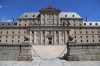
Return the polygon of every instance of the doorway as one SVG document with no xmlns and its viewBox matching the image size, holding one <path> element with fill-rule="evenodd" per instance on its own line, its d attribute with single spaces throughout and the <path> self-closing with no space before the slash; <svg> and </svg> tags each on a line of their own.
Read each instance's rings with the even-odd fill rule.
<svg viewBox="0 0 100 66">
<path fill-rule="evenodd" d="M 48 42 L 49 40 L 48 45 L 52 45 L 52 38 L 48 38 Z"/>
</svg>

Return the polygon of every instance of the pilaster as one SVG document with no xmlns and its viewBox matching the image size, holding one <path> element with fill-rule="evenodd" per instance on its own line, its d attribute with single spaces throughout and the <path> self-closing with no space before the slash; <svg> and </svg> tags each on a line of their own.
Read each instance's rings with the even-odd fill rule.
<svg viewBox="0 0 100 66">
<path fill-rule="evenodd" d="M 30 31 L 30 42 L 32 42 L 32 31 Z"/>
</svg>

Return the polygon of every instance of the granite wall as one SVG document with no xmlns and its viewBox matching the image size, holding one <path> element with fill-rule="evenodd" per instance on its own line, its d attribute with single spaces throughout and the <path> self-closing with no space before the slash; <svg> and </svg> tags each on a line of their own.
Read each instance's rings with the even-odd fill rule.
<svg viewBox="0 0 100 66">
<path fill-rule="evenodd" d="M 69 61 L 100 61 L 100 43 L 92 43 L 82 44 L 70 43 L 69 41 L 69 48 L 70 52 L 68 58 Z"/>
<path fill-rule="evenodd" d="M 0 61 L 9 61 L 7 60 L 12 61 L 27 61 L 32 59 L 31 49 L 31 45 L 27 44 L 0 44 Z"/>
</svg>

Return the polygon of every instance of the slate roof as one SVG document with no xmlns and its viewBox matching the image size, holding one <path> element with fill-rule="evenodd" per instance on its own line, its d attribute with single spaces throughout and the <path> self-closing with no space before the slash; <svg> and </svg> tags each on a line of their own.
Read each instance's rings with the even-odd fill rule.
<svg viewBox="0 0 100 66">
<path fill-rule="evenodd" d="M 0 22 L 0 27 L 13 27 L 17 25 L 17 23 L 13 22 Z"/>
<path fill-rule="evenodd" d="M 100 22 L 95 22 L 91 21 L 89 22 L 83 22 L 83 26 L 96 26 L 100 26 Z M 85 24 L 86 24 L 87 25 L 85 25 Z M 92 25 L 90 25 L 90 24 L 91 24 Z"/>
<path fill-rule="evenodd" d="M 76 13 L 74 12 L 60 12 L 60 18 L 82 18 Z M 18 18 L 37 18 L 38 18 L 40 14 L 39 12 L 27 12 L 23 14 Z M 64 16 L 67 15 L 67 17 Z M 34 17 L 33 16 L 34 14 Z M 74 17 L 73 16 L 74 14 Z M 26 16 L 27 16 L 28 17 L 26 17 Z"/>
</svg>

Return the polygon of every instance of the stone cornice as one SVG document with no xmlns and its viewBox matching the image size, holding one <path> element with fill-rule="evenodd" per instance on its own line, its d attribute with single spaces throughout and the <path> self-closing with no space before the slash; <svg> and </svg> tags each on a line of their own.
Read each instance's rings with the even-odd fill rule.
<svg viewBox="0 0 100 66">
<path fill-rule="evenodd" d="M 40 20 L 40 18 L 17 18 L 17 20 Z"/>
<path fill-rule="evenodd" d="M 12 27 L 8 26 L 4 26 L 6 27 L 0 27 L 1 28 L 27 28 L 25 29 L 30 28 L 44 28 L 42 27 L 47 28 L 52 28 L 50 27 L 55 28 L 67 28 L 74 29 L 87 28 L 87 29 L 90 28 L 90 29 L 95 28 L 99 28 L 100 30 L 100 26 L 10 26 Z"/>
<path fill-rule="evenodd" d="M 60 20 L 83 20 L 83 18 L 60 18 Z"/>
</svg>

